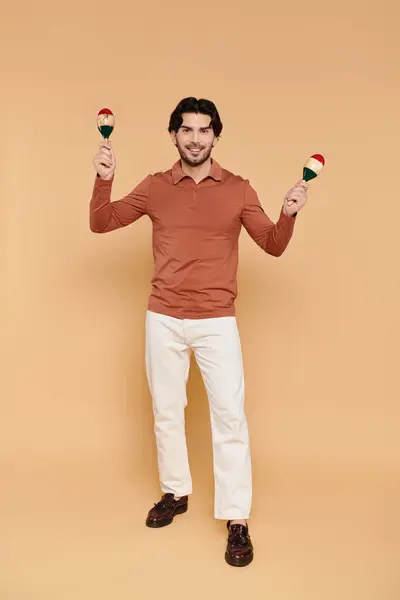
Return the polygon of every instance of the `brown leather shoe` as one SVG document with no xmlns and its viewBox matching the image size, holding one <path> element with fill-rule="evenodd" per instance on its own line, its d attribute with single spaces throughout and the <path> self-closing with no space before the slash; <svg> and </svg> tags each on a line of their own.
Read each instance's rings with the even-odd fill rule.
<svg viewBox="0 0 400 600">
<path fill-rule="evenodd" d="M 149 527 L 156 528 L 163 527 L 172 523 L 173 520 L 176 515 L 185 513 L 188 509 L 188 496 L 184 496 L 178 500 L 174 500 L 174 494 L 168 493 L 163 495 L 160 501 L 154 504 L 154 507 L 149 512 L 146 521 L 146 525 Z"/>
<path fill-rule="evenodd" d="M 229 532 L 225 557 L 227 563 L 232 566 L 241 567 L 249 565 L 252 561 L 254 556 L 253 553 L 253 546 L 250 538 L 248 526 L 237 524 L 231 525 L 229 520 L 227 526 Z"/>
</svg>

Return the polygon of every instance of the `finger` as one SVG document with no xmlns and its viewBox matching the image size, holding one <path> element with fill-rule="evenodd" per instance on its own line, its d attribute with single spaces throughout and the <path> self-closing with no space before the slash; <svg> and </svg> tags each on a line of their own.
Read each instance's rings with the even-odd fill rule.
<svg viewBox="0 0 400 600">
<path fill-rule="evenodd" d="M 295 186 L 288 190 L 286 197 L 290 197 L 295 193 L 305 193 L 305 192 L 307 189 L 307 187 L 304 187 L 302 184 L 298 183 Z"/>
<path fill-rule="evenodd" d="M 308 192 L 304 189 L 302 188 L 298 188 L 294 190 L 288 195 L 290 197 L 295 195 L 299 197 L 306 197 L 307 193 Z"/>
<path fill-rule="evenodd" d="M 305 192 L 308 188 L 308 183 L 303 181 L 298 183 L 291 189 L 296 190 L 305 190 Z"/>
<path fill-rule="evenodd" d="M 112 155 L 109 151 L 105 150 L 99 153 L 99 157 L 109 158 L 107 159 L 112 160 Z"/>
<path fill-rule="evenodd" d="M 111 151 L 111 145 L 107 142 L 101 142 L 99 146 L 100 151 L 101 150 L 104 150 Z"/>
<path fill-rule="evenodd" d="M 100 164 L 104 166 L 111 167 L 112 165 L 112 161 L 106 157 L 103 157 L 99 159 L 99 164 Z"/>
<path fill-rule="evenodd" d="M 296 200 L 305 201 L 306 197 L 306 189 L 303 187 L 295 187 L 288 191 L 285 197 L 285 201 L 294 200 Z"/>
<path fill-rule="evenodd" d="M 297 202 L 301 202 L 302 200 L 302 199 L 295 195 L 291 195 L 291 196 L 287 198 L 287 202 L 290 203 Z"/>
<path fill-rule="evenodd" d="M 295 192 L 294 193 L 289 196 L 288 195 L 287 202 L 290 203 L 288 202 L 293 203 L 295 202 L 300 203 L 304 203 L 306 200 L 306 198 L 304 194 L 303 193 Z"/>
<path fill-rule="evenodd" d="M 110 157 L 103 153 L 96 155 L 95 161 L 101 163 L 111 163 L 112 161 L 111 157 Z"/>
<path fill-rule="evenodd" d="M 300 202 L 305 201 L 305 198 L 303 194 L 293 194 L 287 199 Z"/>
<path fill-rule="evenodd" d="M 100 149 L 100 154 L 104 154 L 110 157 L 112 156 L 112 151 L 109 149 L 105 147 Z"/>
<path fill-rule="evenodd" d="M 107 167 L 107 168 L 111 168 L 112 166 L 112 165 L 109 161 L 105 160 L 99 160 L 96 164 Z"/>
</svg>

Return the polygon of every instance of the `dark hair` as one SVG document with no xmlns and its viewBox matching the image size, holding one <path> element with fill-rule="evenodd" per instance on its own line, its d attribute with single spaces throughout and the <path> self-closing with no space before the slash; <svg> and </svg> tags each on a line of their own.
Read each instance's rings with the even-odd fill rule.
<svg viewBox="0 0 400 600">
<path fill-rule="evenodd" d="M 207 115 L 211 117 L 211 124 L 215 135 L 218 139 L 222 131 L 223 126 L 217 109 L 215 105 L 212 101 L 205 99 L 197 99 L 194 97 L 188 97 L 181 100 L 172 113 L 170 119 L 168 131 L 171 133 L 172 131 L 177 132 L 181 126 L 183 121 L 182 113 L 194 113 Z"/>
</svg>

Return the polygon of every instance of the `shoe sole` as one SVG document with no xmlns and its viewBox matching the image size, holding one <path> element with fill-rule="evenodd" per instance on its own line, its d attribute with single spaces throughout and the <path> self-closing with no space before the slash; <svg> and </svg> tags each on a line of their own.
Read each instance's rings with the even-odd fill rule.
<svg viewBox="0 0 400 600">
<path fill-rule="evenodd" d="M 247 566 L 252 562 L 254 557 L 253 553 L 247 557 L 243 559 L 235 559 L 231 557 L 227 552 L 225 555 L 225 559 L 227 563 L 231 566 L 238 567 L 243 567 Z"/>
<path fill-rule="evenodd" d="M 175 516 L 186 513 L 188 509 L 187 505 L 178 508 L 170 519 L 166 521 L 158 521 L 160 522 L 150 520 L 146 520 L 146 526 L 152 528 L 161 528 L 169 525 L 172 523 Z"/>
</svg>

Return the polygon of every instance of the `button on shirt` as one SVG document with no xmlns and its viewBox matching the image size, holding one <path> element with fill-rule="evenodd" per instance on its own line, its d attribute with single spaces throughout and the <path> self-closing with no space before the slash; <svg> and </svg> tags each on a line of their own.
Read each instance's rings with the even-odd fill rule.
<svg viewBox="0 0 400 600">
<path fill-rule="evenodd" d="M 131 224 L 146 214 L 151 219 L 153 228 L 154 272 L 148 310 L 177 318 L 194 319 L 235 315 L 235 300 L 237 295 L 238 241 L 242 225 L 261 249 L 269 255 L 280 256 L 286 248 L 291 238 L 296 218 L 288 216 L 281 211 L 278 221 L 274 223 L 265 213 L 255 191 L 247 180 L 228 171 L 213 160 L 209 175 L 197 184 L 182 171 L 180 160 L 167 171 L 148 175 L 129 193 L 119 200 L 111 201 L 113 179 L 107 180 L 96 178 L 90 203 L 90 227 L 93 232 L 106 233 Z"/>
</svg>

